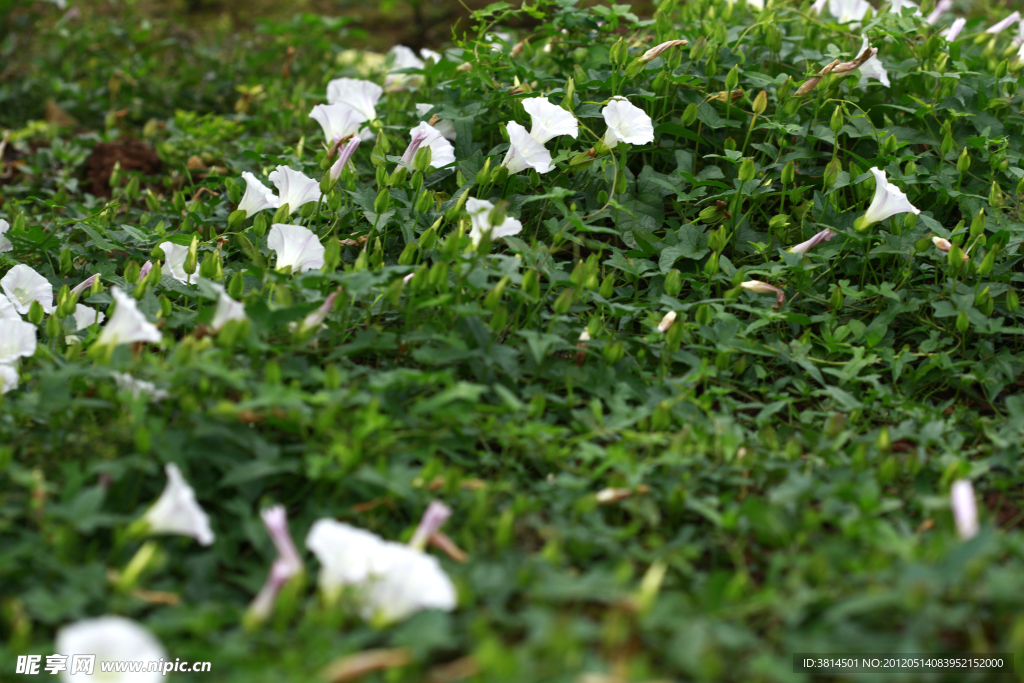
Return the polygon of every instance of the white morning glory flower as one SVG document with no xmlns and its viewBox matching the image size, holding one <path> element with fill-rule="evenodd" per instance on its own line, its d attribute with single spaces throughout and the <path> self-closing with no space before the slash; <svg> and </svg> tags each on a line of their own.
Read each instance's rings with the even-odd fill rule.
<svg viewBox="0 0 1024 683">
<path fill-rule="evenodd" d="M 185 261 L 188 255 L 189 247 L 175 244 L 170 242 L 163 242 L 158 247 L 164 252 L 165 258 L 164 263 L 165 271 L 173 278 L 184 284 L 190 284 L 191 276 L 185 272 L 184 267 Z"/>
<path fill-rule="evenodd" d="M 371 121 L 377 118 L 375 107 L 384 92 L 380 85 L 366 80 L 350 78 L 339 78 L 329 82 L 327 88 L 327 95 L 328 105 L 340 104 L 350 108 L 362 115 L 365 121 Z"/>
<path fill-rule="evenodd" d="M 11 228 L 9 222 L 3 219 L 0 219 L 0 253 L 12 250 L 13 249 L 13 245 L 8 238 L 3 235 Z"/>
<path fill-rule="evenodd" d="M 860 21 L 868 10 L 872 8 L 870 4 L 864 0 L 828 0 L 828 6 L 830 14 L 836 19 L 838 23 L 844 23 Z"/>
<path fill-rule="evenodd" d="M 75 327 L 73 331 L 78 331 L 85 330 L 93 324 L 102 324 L 106 317 L 104 313 L 96 310 L 88 306 L 78 303 L 73 316 L 68 317 L 74 322 Z"/>
<path fill-rule="evenodd" d="M 287 514 L 284 506 L 278 505 L 261 511 L 261 517 L 274 545 L 279 555 L 271 566 L 271 570 L 263 587 L 250 605 L 247 616 L 248 619 L 260 622 L 270 616 L 277 596 L 283 586 L 294 576 L 303 571 L 303 564 L 293 542 L 287 522 Z"/>
<path fill-rule="evenodd" d="M 7 319 L 20 319 L 20 316 L 15 307 L 7 297 L 5 294 L 0 293 L 0 320 Z"/>
<path fill-rule="evenodd" d="M 30 357 L 36 352 L 36 327 L 32 323 L 16 318 L 0 320 L 0 363 L 11 363 L 22 357 Z"/>
<path fill-rule="evenodd" d="M 319 587 L 328 601 L 336 600 L 345 586 L 353 588 L 361 616 L 365 619 L 387 622 L 403 619 L 422 609 L 454 609 L 456 605 L 455 588 L 435 558 L 413 548 L 384 540 L 374 534 L 331 519 L 320 519 L 312 526 L 305 544 L 317 557 L 321 564 Z"/>
<path fill-rule="evenodd" d="M 544 145 L 531 136 L 524 127 L 514 121 L 507 123 L 506 127 L 509 137 L 509 148 L 501 165 L 507 166 L 510 176 L 531 167 L 541 173 L 546 173 L 553 169 L 551 154 Z"/>
<path fill-rule="evenodd" d="M 951 489 L 951 506 L 958 533 L 962 540 L 969 540 L 977 535 L 979 529 L 978 510 L 973 487 L 971 481 L 964 479 L 958 479 L 953 482 Z"/>
<path fill-rule="evenodd" d="M 522 104 L 525 110 L 531 117 L 532 126 L 529 134 L 542 144 L 555 137 L 567 135 L 577 139 L 578 133 L 578 122 L 572 114 L 561 107 L 552 103 L 544 96 L 523 99 Z"/>
<path fill-rule="evenodd" d="M 402 45 L 396 45 L 389 50 L 388 54 L 393 56 L 391 71 L 385 76 L 384 87 L 389 91 L 401 90 L 406 84 L 415 86 L 422 82 L 422 76 L 417 74 L 399 73 L 407 69 L 423 69 L 425 65 L 412 49 Z"/>
<path fill-rule="evenodd" d="M 247 319 L 244 304 L 233 299 L 228 295 L 224 287 L 218 283 L 213 283 L 214 288 L 218 293 L 218 301 L 210 326 L 215 332 L 220 330 L 228 321 L 235 320 L 241 321 Z"/>
<path fill-rule="evenodd" d="M 418 550 L 397 544 L 387 543 L 385 553 L 390 556 L 387 561 L 387 570 L 372 577 L 367 583 L 361 596 L 360 615 L 367 620 L 385 624 L 403 620 L 417 612 L 426 609 L 453 611 L 457 605 L 457 596 L 454 586 L 436 558 Z"/>
<path fill-rule="evenodd" d="M 57 633 L 55 645 L 56 652 L 70 658 L 74 655 L 95 655 L 97 661 L 133 661 L 146 663 L 165 659 L 167 655 L 161 644 L 151 632 L 136 622 L 123 617 L 109 615 L 96 618 L 85 619 L 63 627 Z M 89 673 L 80 671 L 72 675 L 69 667 L 60 673 L 63 683 L 92 683 L 95 677 L 109 683 L 158 683 L 165 680 L 162 671 L 136 672 L 118 672 L 100 673 L 98 665 Z"/>
<path fill-rule="evenodd" d="M 267 246 L 277 254 L 276 270 L 281 270 L 291 265 L 293 273 L 300 273 L 323 266 L 325 249 L 319 240 L 315 233 L 302 226 L 286 224 L 273 224 L 269 232 Z"/>
<path fill-rule="evenodd" d="M 858 85 L 864 85 L 870 79 L 874 79 L 880 81 L 885 87 L 890 87 L 890 81 L 886 70 L 876 55 L 871 55 L 859 68 L 861 77 Z M 860 52 L 857 54 L 861 54 L 870 47 L 868 39 L 864 36 Z"/>
<path fill-rule="evenodd" d="M 136 302 L 131 296 L 123 292 L 120 288 L 113 286 L 110 290 L 116 305 L 114 312 L 103 328 L 97 340 L 97 344 L 104 345 L 131 344 L 137 342 L 152 342 L 157 343 L 161 341 L 162 336 L 158 328 L 149 321 L 142 312 L 138 310 Z"/>
<path fill-rule="evenodd" d="M 0 395 L 5 394 L 18 387 L 19 381 L 19 376 L 16 368 L 10 365 L 0 364 Z"/>
<path fill-rule="evenodd" d="M 266 209 L 277 209 L 281 205 L 278 197 L 268 188 L 264 185 L 250 172 L 243 172 L 242 177 L 246 184 L 246 190 L 238 206 L 238 210 L 244 210 L 247 218 Z"/>
<path fill-rule="evenodd" d="M 113 372 L 112 376 L 119 390 L 125 392 L 129 392 L 135 400 L 144 395 L 146 395 L 153 401 L 163 400 L 169 396 L 169 392 L 157 388 L 156 385 L 150 382 L 138 379 L 127 373 Z"/>
<path fill-rule="evenodd" d="M 453 146 L 438 129 L 423 121 L 409 131 L 414 141 L 418 137 L 423 137 L 418 147 L 428 146 L 431 150 L 431 166 L 439 169 L 455 162 L 455 155 Z M 412 158 L 406 160 L 404 155 L 402 160 L 412 164 Z"/>
<path fill-rule="evenodd" d="M 318 201 L 320 195 L 319 182 L 310 178 L 301 172 L 280 164 L 274 171 L 269 174 L 268 179 L 278 188 L 280 205 L 289 204 L 289 213 L 293 213 L 306 203 Z"/>
<path fill-rule="evenodd" d="M 28 265 L 19 264 L 12 267 L 0 281 L 0 285 L 10 302 L 20 314 L 27 314 L 33 301 L 38 301 L 46 313 L 52 313 L 55 308 L 53 304 L 53 288 L 48 280 Z"/>
<path fill-rule="evenodd" d="M 421 48 L 420 55 L 424 61 L 432 59 L 436 65 L 438 63 L 444 58 L 442 54 L 428 48 Z"/>
<path fill-rule="evenodd" d="M 449 119 L 436 119 L 431 125 L 443 135 L 448 141 L 455 141 L 457 136 L 453 121 Z M 427 103 L 417 103 L 415 106 L 418 117 L 423 118 L 433 109 L 435 105 Z"/>
<path fill-rule="evenodd" d="M 1011 26 L 1020 22 L 1021 20 L 1021 15 L 1019 11 L 1016 11 L 1004 19 L 985 30 L 986 33 L 995 34 L 1000 33 Z"/>
<path fill-rule="evenodd" d="M 315 105 L 308 116 L 319 123 L 329 144 L 335 142 L 347 136 L 356 134 L 366 120 L 361 112 L 343 103 L 325 105 L 321 104 Z"/>
<path fill-rule="evenodd" d="M 147 531 L 152 534 L 171 534 L 188 536 L 194 538 L 203 546 L 211 546 L 215 537 L 211 529 L 208 517 L 196 500 L 195 493 L 191 486 L 186 482 L 177 465 L 171 463 L 164 466 L 168 479 L 164 492 L 144 515 L 143 519 L 148 525 Z"/>
<path fill-rule="evenodd" d="M 809 239 L 789 249 L 789 253 L 806 254 L 814 247 L 821 243 L 831 240 L 836 235 L 831 229 L 826 229 L 819 232 Z"/>
<path fill-rule="evenodd" d="M 630 103 L 625 97 L 614 97 L 602 110 L 602 115 L 608 127 L 605 137 L 604 142 L 608 148 L 614 148 L 620 141 L 631 145 L 646 144 L 654 141 L 654 132 L 652 120 L 643 110 Z"/>
<path fill-rule="evenodd" d="M 778 308 L 784 303 L 785 297 L 784 292 L 780 289 L 767 283 L 757 280 L 748 280 L 740 283 L 740 287 L 747 290 L 755 293 L 768 294 L 775 294 L 777 304 L 772 308 Z"/>
<path fill-rule="evenodd" d="M 955 19 L 953 23 L 946 31 L 941 34 L 943 38 L 949 42 L 953 42 L 955 41 L 966 24 L 966 18 L 960 17 Z"/>
<path fill-rule="evenodd" d="M 876 181 L 875 193 L 869 207 L 860 222 L 859 229 L 864 230 L 870 225 L 884 220 L 894 215 L 908 212 L 920 215 L 920 210 L 913 206 L 909 201 L 905 193 L 892 183 L 888 182 L 886 173 L 873 166 L 870 170 Z"/>
<path fill-rule="evenodd" d="M 321 565 L 318 584 L 328 601 L 335 600 L 345 586 L 360 584 L 368 579 L 372 574 L 382 572 L 386 567 L 381 549 L 385 541 L 372 533 L 332 519 L 319 519 L 311 528 L 306 539 L 306 546 L 317 558 Z"/>
<path fill-rule="evenodd" d="M 502 224 L 498 226 L 492 226 L 489 221 L 489 215 L 494 206 L 491 202 L 474 198 L 469 198 L 466 203 L 466 210 L 470 214 L 472 225 L 470 236 L 474 246 L 478 246 L 484 235 L 489 231 L 492 241 L 500 238 L 517 234 L 522 231 L 522 223 L 517 219 L 506 216 Z"/>
</svg>

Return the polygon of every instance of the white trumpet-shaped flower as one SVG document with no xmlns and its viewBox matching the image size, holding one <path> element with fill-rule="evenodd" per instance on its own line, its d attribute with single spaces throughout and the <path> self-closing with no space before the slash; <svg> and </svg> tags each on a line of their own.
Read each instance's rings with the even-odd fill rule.
<svg viewBox="0 0 1024 683">
<path fill-rule="evenodd" d="M 472 225 L 470 235 L 473 245 L 478 246 L 484 235 L 489 232 L 492 241 L 501 238 L 517 234 L 522 231 L 522 223 L 517 219 L 506 216 L 501 225 L 493 226 L 490 222 L 490 214 L 494 207 L 491 202 L 474 198 L 469 198 L 466 203 L 466 209 L 470 216 Z"/>
<path fill-rule="evenodd" d="M 119 390 L 130 393 L 135 400 L 144 395 L 148 396 L 150 400 L 155 401 L 163 400 L 169 396 L 169 392 L 157 388 L 155 384 L 147 381 L 138 379 L 127 373 L 113 372 L 112 376 Z"/>
<path fill-rule="evenodd" d="M 5 294 L 0 293 L 0 321 L 7 319 L 20 319 L 20 315 L 15 307 L 7 297 Z"/>
<path fill-rule="evenodd" d="M 531 136 L 525 128 L 516 122 L 507 122 L 506 128 L 509 136 L 509 148 L 501 165 L 506 166 L 510 175 L 520 172 L 528 168 L 533 168 L 539 173 L 546 173 L 553 169 L 551 154 L 544 145 Z"/>
<path fill-rule="evenodd" d="M 325 105 L 321 104 L 314 106 L 309 116 L 320 124 L 329 145 L 349 135 L 353 135 L 358 132 L 361 126 L 366 120 L 363 114 L 357 110 L 343 103 Z"/>
<path fill-rule="evenodd" d="M 128 344 L 138 342 L 160 342 L 162 337 L 158 328 L 150 322 L 138 308 L 135 300 L 119 288 L 115 286 L 110 289 L 116 306 L 114 312 L 103 328 L 97 340 L 99 345 L 107 345 Z"/>
<path fill-rule="evenodd" d="M 184 269 L 185 264 L 189 251 L 189 247 L 175 244 L 171 242 L 163 242 L 158 246 L 164 253 L 165 257 L 164 262 L 164 269 L 168 275 L 184 284 L 190 284 L 191 277 Z"/>
<path fill-rule="evenodd" d="M 93 324 L 102 324 L 106 317 L 104 313 L 96 310 L 88 306 L 78 303 L 76 306 L 73 316 L 69 316 L 70 321 L 73 321 L 75 327 L 73 331 L 78 331 L 85 330 Z"/>
<path fill-rule="evenodd" d="M 453 121 L 449 119 L 438 119 L 430 124 L 443 135 L 448 141 L 455 141 L 457 137 Z M 425 103 L 417 103 L 415 106 L 418 117 L 423 118 L 434 108 L 435 104 Z"/>
<path fill-rule="evenodd" d="M 423 69 L 425 65 L 423 60 L 419 58 L 411 48 L 403 45 L 396 45 L 389 50 L 388 54 L 393 56 L 391 71 L 385 76 L 384 87 L 389 92 L 400 90 L 407 85 L 417 86 L 422 82 L 422 75 L 416 74 L 400 73 L 408 69 Z"/>
<path fill-rule="evenodd" d="M 36 327 L 32 323 L 18 319 L 3 319 L 0 323 L 0 364 L 11 363 L 22 357 L 30 357 L 36 352 Z"/>
<path fill-rule="evenodd" d="M 339 78 L 329 82 L 327 88 L 327 100 L 330 105 L 340 104 L 352 109 L 362 116 L 365 121 L 371 121 L 377 118 L 376 111 L 376 105 L 384 92 L 380 85 L 366 80 L 350 78 Z"/>
<path fill-rule="evenodd" d="M 573 114 L 559 106 L 551 103 L 545 96 L 541 96 L 522 100 L 522 105 L 531 118 L 532 126 L 529 134 L 542 144 L 555 137 L 566 135 L 574 138 L 578 138 L 578 123 Z"/>
<path fill-rule="evenodd" d="M 431 167 L 439 169 L 455 162 L 454 146 L 444 137 L 441 131 L 426 122 L 422 122 L 415 127 L 409 130 L 413 140 L 421 138 L 418 148 L 423 147 L 429 147 L 431 151 Z M 411 165 L 413 158 L 406 159 L 404 155 L 402 160 Z"/>
<path fill-rule="evenodd" d="M 876 55 L 872 55 L 859 67 L 860 77 L 859 85 L 864 85 L 868 80 L 873 79 L 880 81 L 885 87 L 890 87 L 890 80 L 887 72 L 883 65 Z M 857 54 L 862 54 L 869 46 L 869 41 L 864 36 L 860 52 Z"/>
<path fill-rule="evenodd" d="M 894 215 L 910 212 L 916 214 L 920 214 L 920 210 L 913 206 L 908 199 L 905 193 L 892 183 L 888 182 L 886 173 L 873 166 L 870 171 L 875 178 L 876 188 L 871 204 L 860 221 L 859 229 L 863 230 L 872 224 L 882 221 Z"/>
<path fill-rule="evenodd" d="M 242 172 L 242 177 L 246 184 L 246 190 L 238 205 L 238 209 L 246 211 L 246 218 L 266 209 L 277 209 L 280 205 L 280 200 L 271 190 L 264 185 L 250 172 Z"/>
<path fill-rule="evenodd" d="M 13 245 L 8 238 L 3 235 L 11 228 L 9 222 L 3 219 L 0 219 L 0 253 L 9 251 L 13 249 Z"/>
<path fill-rule="evenodd" d="M 371 533 L 331 519 L 322 519 L 313 524 L 305 543 L 320 562 L 319 587 L 328 601 L 335 601 L 345 587 L 351 587 L 362 618 L 388 622 L 403 619 L 422 609 L 453 610 L 456 605 L 456 594 L 453 585 L 435 558 L 416 549 L 387 541 Z"/>
<path fill-rule="evenodd" d="M 1021 20 L 1021 15 L 1019 11 L 1015 11 L 1005 18 L 987 29 L 985 32 L 991 34 L 996 34 L 1000 33 L 1011 26 L 1020 22 Z"/>
<path fill-rule="evenodd" d="M 0 395 L 5 394 L 18 387 L 19 381 L 19 376 L 16 368 L 10 365 L 0 364 Z"/>
<path fill-rule="evenodd" d="M 19 264 L 11 268 L 8 272 L 0 281 L 0 285 L 10 302 L 20 314 L 27 314 L 33 301 L 38 301 L 46 313 L 52 313 L 55 308 L 53 304 L 53 289 L 51 283 L 44 277 L 28 265 Z"/>
<path fill-rule="evenodd" d="M 389 567 L 383 574 L 374 576 L 367 586 L 361 600 L 360 614 L 364 619 L 386 624 L 403 620 L 424 609 L 451 611 L 458 605 L 455 587 L 435 557 L 414 549 L 396 544 L 389 544 Z"/>
<path fill-rule="evenodd" d="M 214 283 L 214 287 L 218 294 L 218 302 L 209 326 L 216 332 L 220 330 L 226 323 L 232 320 L 242 321 L 247 319 L 244 304 L 233 299 L 228 295 L 223 286 L 218 283 Z"/>
<path fill-rule="evenodd" d="M 949 42 L 955 42 L 960 33 L 966 24 L 966 18 L 958 17 L 948 29 L 941 34 L 943 38 Z"/>
<path fill-rule="evenodd" d="M 280 205 L 288 204 L 289 213 L 293 213 L 306 203 L 318 201 L 320 195 L 319 182 L 310 178 L 301 172 L 280 164 L 274 171 L 269 174 L 268 179 L 278 188 Z"/>
<path fill-rule="evenodd" d="M 602 110 L 602 115 L 608 127 L 604 140 L 607 147 L 614 148 L 620 141 L 632 145 L 646 144 L 654 141 L 654 130 L 651 118 L 641 109 L 630 103 L 625 97 L 614 97 Z"/>
<path fill-rule="evenodd" d="M 267 246 L 276 253 L 277 259 L 275 267 L 279 271 L 291 265 L 292 273 L 300 273 L 323 266 L 325 249 L 316 234 L 302 226 L 286 224 L 273 224 L 268 234 Z"/>
<path fill-rule="evenodd" d="M 789 253 L 805 254 L 819 244 L 830 240 L 836 235 L 831 229 L 826 229 L 819 232 L 809 239 L 790 248 Z"/>
<path fill-rule="evenodd" d="M 272 612 L 278 593 L 290 579 L 303 571 L 303 564 L 291 536 L 287 521 L 287 514 L 284 506 L 278 505 L 261 511 L 261 517 L 278 554 L 263 587 L 250 605 L 247 618 L 259 622 L 265 620 Z"/>
<path fill-rule="evenodd" d="M 965 479 L 956 479 L 951 486 L 951 506 L 958 533 L 961 539 L 968 540 L 977 535 L 979 529 L 978 510 L 972 483 Z"/>
<path fill-rule="evenodd" d="M 143 626 L 127 618 L 109 615 L 96 618 L 85 619 L 63 627 L 57 631 L 55 646 L 57 653 L 73 660 L 75 655 L 95 656 L 98 661 L 141 662 L 142 666 L 138 671 L 101 673 L 93 670 L 71 673 L 70 666 L 60 673 L 63 683 L 90 683 L 96 678 L 111 683 L 157 683 L 165 680 L 163 670 L 151 670 L 147 664 L 167 658 L 166 652 L 157 638 Z"/>
<path fill-rule="evenodd" d="M 779 308 L 785 302 L 785 296 L 783 290 L 767 283 L 757 280 L 749 280 L 740 283 L 740 287 L 747 290 L 755 293 L 768 294 L 774 294 L 776 298 L 776 305 L 772 308 Z"/>
<path fill-rule="evenodd" d="M 177 465 L 171 463 L 164 466 L 168 478 L 167 485 L 159 498 L 144 515 L 143 519 L 147 524 L 147 532 L 154 534 L 169 534 L 189 536 L 196 539 L 201 545 L 210 546 L 216 538 L 211 529 L 208 516 L 196 501 L 195 492 L 182 475 Z"/>
<path fill-rule="evenodd" d="M 866 0 L 828 0 L 828 9 L 830 14 L 840 23 L 859 22 L 871 6 Z"/>
</svg>

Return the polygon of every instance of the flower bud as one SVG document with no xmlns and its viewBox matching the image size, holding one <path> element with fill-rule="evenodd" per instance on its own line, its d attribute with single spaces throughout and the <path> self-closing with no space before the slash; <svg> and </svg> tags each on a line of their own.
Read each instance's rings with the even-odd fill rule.
<svg viewBox="0 0 1024 683">
<path fill-rule="evenodd" d="M 1020 308 L 1020 303 L 1019 296 L 1013 288 L 1006 291 L 1006 307 L 1011 313 L 1014 312 Z"/>
<path fill-rule="evenodd" d="M 51 339 L 56 339 L 61 332 L 61 323 L 56 315 L 49 315 L 46 321 L 45 329 L 47 336 Z M 133 178 L 133 180 L 137 180 L 137 178 Z"/>
<path fill-rule="evenodd" d="M 573 77 L 569 77 L 564 88 L 566 93 L 561 104 L 562 108 L 570 112 L 574 112 L 575 103 L 574 99 L 575 89 L 575 81 Z"/>
<path fill-rule="evenodd" d="M 247 217 L 245 210 L 235 210 L 229 214 L 227 225 L 229 231 L 235 231 L 243 224 Z"/>
<path fill-rule="evenodd" d="M 779 88 L 777 92 L 777 97 L 779 101 L 780 101 L 788 97 L 791 91 L 793 82 L 791 78 L 787 77 L 783 84 Z"/>
<path fill-rule="evenodd" d="M 27 317 L 30 322 L 38 326 L 43 320 L 45 316 L 45 312 L 41 305 L 37 300 L 33 300 L 28 312 Z"/>
<path fill-rule="evenodd" d="M 712 277 L 719 272 L 719 257 L 717 252 L 713 252 L 704 266 L 704 271 L 707 276 Z"/>
<path fill-rule="evenodd" d="M 560 315 L 563 315 L 569 311 L 573 302 L 574 296 L 574 290 L 571 288 L 566 288 L 556 299 L 552 306 L 555 312 Z"/>
<path fill-rule="evenodd" d="M 613 342 L 615 343 L 606 344 L 603 351 L 604 359 L 610 364 L 614 364 L 621 360 L 625 354 L 625 348 L 623 342 Z"/>
<path fill-rule="evenodd" d="M 730 91 L 735 90 L 739 82 L 739 65 L 737 64 L 728 72 L 725 81 L 725 90 Z"/>
<path fill-rule="evenodd" d="M 698 105 L 694 103 L 689 103 L 685 109 L 681 119 L 684 126 L 692 125 L 696 119 L 698 111 Z"/>
<path fill-rule="evenodd" d="M 756 96 L 752 107 L 755 114 L 759 116 L 763 114 L 767 106 L 767 92 L 763 90 Z"/>
<path fill-rule="evenodd" d="M 789 161 L 784 167 L 781 174 L 781 182 L 785 185 L 792 185 L 795 178 L 795 165 L 793 161 Z"/>
<path fill-rule="evenodd" d="M 679 295 L 682 286 L 681 279 L 681 274 L 679 270 L 672 268 L 666 275 L 664 282 L 664 291 L 668 296 L 675 297 Z"/>
<path fill-rule="evenodd" d="M 140 275 L 140 267 L 138 263 L 134 261 L 130 261 L 126 266 L 123 273 L 123 277 L 126 283 L 133 284 L 137 282 Z"/>
<path fill-rule="evenodd" d="M 747 182 L 753 179 L 755 174 L 755 165 L 752 157 L 745 157 L 741 162 L 739 166 L 738 175 L 739 179 L 743 182 Z"/>
<path fill-rule="evenodd" d="M 963 174 L 969 170 L 971 162 L 967 148 L 964 147 L 958 159 L 956 166 L 958 173 Z"/>
<path fill-rule="evenodd" d="M 625 64 L 628 59 L 628 48 L 624 40 L 621 38 L 611 47 L 609 54 L 609 58 L 613 66 L 621 66 Z"/>
<path fill-rule="evenodd" d="M 598 293 L 605 299 L 610 299 L 614 294 L 614 289 L 616 277 L 615 273 L 613 272 L 607 275 L 602 282 Z"/>
<path fill-rule="evenodd" d="M 970 235 L 973 239 L 984 234 L 986 225 L 986 217 L 984 209 L 980 209 L 972 221 L 970 229 Z"/>
<path fill-rule="evenodd" d="M 413 161 L 413 166 L 415 170 L 421 173 L 426 173 L 430 166 L 432 159 L 432 152 L 430 146 L 421 147 L 417 151 Z"/>
<path fill-rule="evenodd" d="M 833 312 L 841 311 L 844 305 L 845 300 L 844 295 L 840 287 L 836 286 L 834 288 L 830 298 L 830 306 Z"/>
<path fill-rule="evenodd" d="M 410 265 L 413 261 L 419 245 L 415 242 L 409 242 L 404 248 L 399 257 L 398 260 L 399 265 Z"/>
<path fill-rule="evenodd" d="M 287 221 L 291 213 L 289 203 L 284 203 L 275 211 L 271 223 L 283 223 Z M 260 213 L 257 218 L 263 215 Z"/>
<path fill-rule="evenodd" d="M 823 182 L 826 188 L 830 188 L 835 184 L 838 174 L 841 170 L 841 163 L 838 158 L 835 158 L 827 164 L 824 173 Z"/>
<path fill-rule="evenodd" d="M 525 271 L 522 278 L 521 289 L 524 294 L 534 300 L 539 298 L 540 292 L 539 277 L 537 271 L 531 268 Z"/>
<path fill-rule="evenodd" d="M 991 184 L 989 196 L 989 204 L 995 208 L 1003 204 L 1003 194 L 998 184 L 994 180 Z"/>
<path fill-rule="evenodd" d="M 64 274 L 70 272 L 73 268 L 73 259 L 71 249 L 66 248 L 61 251 L 59 263 L 59 271 Z"/>
<path fill-rule="evenodd" d="M 227 290 L 228 294 L 234 299 L 239 299 L 243 296 L 244 290 L 244 278 L 241 272 L 236 272 L 229 282 Z"/>
<path fill-rule="evenodd" d="M 838 134 L 841 130 L 844 124 L 844 120 L 842 107 L 837 105 L 834 110 L 830 123 L 830 128 L 832 132 Z"/>
<path fill-rule="evenodd" d="M 184 262 L 183 269 L 188 275 L 195 274 L 198 264 L 198 258 L 197 254 L 198 246 L 198 235 L 193 234 L 186 258 Z"/>
<path fill-rule="evenodd" d="M 387 211 L 390 201 L 390 194 L 389 189 L 385 188 L 380 190 L 374 202 L 374 213 L 381 214 Z"/>
<path fill-rule="evenodd" d="M 958 315 L 956 321 L 956 328 L 959 332 L 963 333 L 968 330 L 970 325 L 968 317 L 966 311 L 961 311 Z"/>
</svg>

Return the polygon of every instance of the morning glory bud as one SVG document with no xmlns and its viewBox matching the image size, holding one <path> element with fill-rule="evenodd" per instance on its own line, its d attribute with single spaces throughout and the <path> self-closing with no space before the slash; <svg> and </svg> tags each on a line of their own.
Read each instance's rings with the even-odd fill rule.
<svg viewBox="0 0 1024 683">
<path fill-rule="evenodd" d="M 1010 312 L 1014 312 L 1020 308 L 1019 296 L 1015 290 L 1011 289 L 1006 292 L 1006 307 Z"/>
<path fill-rule="evenodd" d="M 975 238 L 984 234 L 986 223 L 986 217 L 984 209 L 980 209 L 972 221 L 970 229 L 970 237 Z"/>
<path fill-rule="evenodd" d="M 681 274 L 679 270 L 675 269 L 671 269 L 666 275 L 664 283 L 664 289 L 666 294 L 673 297 L 677 297 L 681 290 Z"/>
<path fill-rule="evenodd" d="M 140 274 L 140 267 L 138 263 L 134 261 L 130 261 L 125 268 L 123 273 L 123 277 L 126 282 L 130 284 L 134 284 L 138 281 Z"/>
<path fill-rule="evenodd" d="M 41 304 L 36 300 L 32 300 L 31 304 L 29 308 L 27 317 L 30 322 L 38 326 L 44 318 L 45 312 Z"/>
<path fill-rule="evenodd" d="M 964 147 L 958 159 L 956 166 L 958 173 L 963 174 L 969 170 L 971 162 L 969 154 L 966 147 Z"/>
<path fill-rule="evenodd" d="M 844 125 L 844 120 L 842 108 L 841 106 L 836 106 L 830 122 L 830 128 L 832 132 L 838 134 Z"/>
<path fill-rule="evenodd" d="M 739 80 L 739 65 L 737 64 L 727 74 L 725 81 L 725 89 L 730 92 L 737 87 Z"/>
<path fill-rule="evenodd" d="M 184 271 L 189 275 L 194 274 L 196 271 L 198 263 L 197 251 L 198 247 L 198 236 L 193 234 L 191 243 L 188 249 L 188 253 L 185 259 L 183 266 Z"/>
<path fill-rule="evenodd" d="M 692 125 L 696 119 L 698 111 L 698 105 L 694 103 L 691 103 L 687 105 L 681 118 L 684 126 Z"/>
<path fill-rule="evenodd" d="M 767 106 L 767 95 L 766 91 L 762 90 L 757 95 L 753 103 L 753 111 L 759 116 L 763 114 Z"/>
<path fill-rule="evenodd" d="M 785 185 L 792 185 L 795 178 L 795 165 L 793 161 L 789 161 L 784 167 L 781 174 L 781 182 Z"/>
<path fill-rule="evenodd" d="M 739 179 L 743 182 L 747 182 L 753 179 L 755 174 L 755 165 L 752 157 L 746 157 L 741 161 L 738 172 Z"/>
</svg>

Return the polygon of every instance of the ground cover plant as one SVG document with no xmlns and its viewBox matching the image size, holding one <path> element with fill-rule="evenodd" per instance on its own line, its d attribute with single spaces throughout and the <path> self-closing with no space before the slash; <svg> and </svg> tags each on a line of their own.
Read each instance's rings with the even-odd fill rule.
<svg viewBox="0 0 1024 683">
<path fill-rule="evenodd" d="M 128 7 L 37 8 L 4 37 L 0 153 L 0 628 L 6 681 L 20 656 L 100 651 L 100 658 L 209 661 L 209 673 L 171 672 L 175 680 L 560 681 L 809 681 L 791 668 L 793 652 L 1014 652 L 1024 647 L 1020 448 L 1024 425 L 1019 287 L 1024 236 L 1020 16 L 1000 9 L 908 3 L 663 1 L 649 17 L 623 5 L 491 4 L 432 50 L 360 51 L 361 30 L 351 20 L 304 14 L 239 35 L 216 29 L 197 39 Z M 990 673 L 956 674 L 947 680 L 994 680 Z"/>
</svg>

